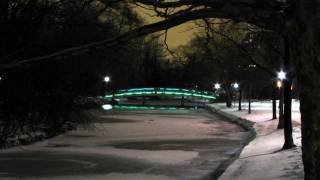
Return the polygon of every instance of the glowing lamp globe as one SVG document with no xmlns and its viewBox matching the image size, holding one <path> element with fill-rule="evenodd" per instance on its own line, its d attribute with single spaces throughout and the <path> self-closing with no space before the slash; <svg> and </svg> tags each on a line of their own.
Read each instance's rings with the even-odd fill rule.
<svg viewBox="0 0 320 180">
<path fill-rule="evenodd" d="M 214 86 L 215 89 L 220 89 L 221 87 L 222 86 L 218 83 L 217 82 Z"/>
<path fill-rule="evenodd" d="M 104 77 L 104 81 L 108 83 L 110 81 L 110 77 L 109 76 L 105 76 L 107 77 Z"/>
<path fill-rule="evenodd" d="M 278 79 L 282 80 L 286 78 L 286 73 L 285 72 L 281 70 L 282 71 L 278 72 Z"/>
<path fill-rule="evenodd" d="M 238 83 L 234 83 L 233 86 L 236 90 L 237 89 L 239 88 L 239 84 Z"/>
</svg>

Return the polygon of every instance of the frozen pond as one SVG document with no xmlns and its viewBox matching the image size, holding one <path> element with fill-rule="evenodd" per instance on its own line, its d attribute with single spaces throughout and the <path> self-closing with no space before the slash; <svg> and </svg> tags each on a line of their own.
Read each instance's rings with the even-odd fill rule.
<svg viewBox="0 0 320 180">
<path fill-rule="evenodd" d="M 163 110 L 141 110 L 137 111 L 115 110 L 110 111 L 96 110 L 90 110 L 93 122 L 79 127 L 75 130 L 51 139 L 31 145 L 2 150 L 0 154 L 0 179 L 102 179 L 106 180 L 131 179 L 165 180 L 170 179 L 204 179 L 209 178 L 211 173 L 217 169 L 220 164 L 231 157 L 242 148 L 244 139 L 250 134 L 236 125 L 223 121 L 217 116 L 208 113 L 204 110 L 179 110 L 175 111 Z"/>
</svg>

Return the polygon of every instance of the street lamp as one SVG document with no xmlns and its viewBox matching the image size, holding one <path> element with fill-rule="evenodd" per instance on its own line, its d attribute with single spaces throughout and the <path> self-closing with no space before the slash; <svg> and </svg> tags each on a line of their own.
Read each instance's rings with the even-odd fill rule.
<svg viewBox="0 0 320 180">
<path fill-rule="evenodd" d="M 236 90 L 237 89 L 239 88 L 239 84 L 237 82 L 233 84 L 233 86 Z"/>
<path fill-rule="evenodd" d="M 110 81 L 111 80 L 109 76 L 105 76 L 104 79 L 105 84 L 105 88 L 108 89 L 108 85 Z"/>
<path fill-rule="evenodd" d="M 239 91 L 238 100 L 239 98 L 239 103 L 238 110 L 241 111 L 242 109 L 241 105 L 242 91 L 241 91 L 239 83 L 236 82 L 232 84 L 232 85 L 235 90 L 234 105 L 236 102 L 237 91 L 238 93 Z"/>
<path fill-rule="evenodd" d="M 104 79 L 104 80 L 106 83 L 110 82 L 110 77 L 109 76 L 105 76 Z"/>
<path fill-rule="evenodd" d="M 279 89 L 280 96 L 279 99 L 279 118 L 278 129 L 283 128 L 283 123 L 284 123 L 283 119 L 284 109 L 284 91 L 282 85 L 283 87 L 283 81 L 286 77 L 286 73 L 282 70 L 279 72 L 278 73 L 278 78 L 279 80 L 277 82 L 277 86 Z"/>
<path fill-rule="evenodd" d="M 282 82 L 283 81 L 279 80 L 277 82 L 277 87 L 280 89 L 282 86 Z"/>
<path fill-rule="evenodd" d="M 282 80 L 286 78 L 286 74 L 282 69 L 279 73 L 278 71 L 278 79 Z"/>
<path fill-rule="evenodd" d="M 106 76 L 105 75 L 104 80 L 106 83 L 107 86 L 108 84 L 111 80 L 112 79 L 108 76 Z M 112 96 L 111 105 L 113 106 L 115 103 L 114 95 L 114 91 L 112 92 Z"/>
<path fill-rule="evenodd" d="M 221 88 L 221 85 L 217 82 L 218 83 L 214 84 L 214 88 L 217 90 Z"/>
</svg>

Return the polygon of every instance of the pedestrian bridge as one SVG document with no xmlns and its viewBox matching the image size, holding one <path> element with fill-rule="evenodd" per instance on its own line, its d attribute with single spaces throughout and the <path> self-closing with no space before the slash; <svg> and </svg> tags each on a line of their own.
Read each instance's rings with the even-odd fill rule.
<svg viewBox="0 0 320 180">
<path fill-rule="evenodd" d="M 105 94 L 105 98 L 108 99 L 124 97 L 131 97 L 158 96 L 169 96 L 180 97 L 184 98 L 191 97 L 197 98 L 205 100 L 215 100 L 216 98 L 216 94 L 212 92 L 195 90 L 178 88 L 154 88 L 150 87 L 152 88 L 135 88 L 129 89 L 117 90 L 113 92 L 108 92 Z"/>
</svg>

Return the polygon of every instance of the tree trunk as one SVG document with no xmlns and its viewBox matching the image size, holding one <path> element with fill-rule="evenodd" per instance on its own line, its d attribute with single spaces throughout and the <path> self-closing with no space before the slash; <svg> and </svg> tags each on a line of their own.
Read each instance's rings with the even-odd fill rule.
<svg viewBox="0 0 320 180">
<path fill-rule="evenodd" d="M 230 98 L 231 99 L 227 98 L 226 101 L 226 107 L 231 108 L 232 106 L 232 99 Z"/>
<path fill-rule="evenodd" d="M 283 117 L 284 125 L 284 135 L 285 141 L 283 147 L 283 149 L 289 149 L 293 147 L 295 147 L 292 135 L 292 120 L 291 116 L 292 96 L 292 92 L 291 88 L 292 84 L 292 78 L 290 77 L 291 71 L 290 66 L 291 58 L 292 54 L 291 53 L 289 40 L 285 37 L 284 48 L 285 52 L 284 57 L 284 71 L 290 74 L 283 80 L 283 84 L 284 94 L 283 93 L 284 101 L 284 113 Z"/>
<path fill-rule="evenodd" d="M 272 119 L 277 119 L 276 110 L 276 91 L 277 91 L 276 87 L 271 87 L 273 88 L 272 93 L 272 110 L 273 114 Z"/>
<path fill-rule="evenodd" d="M 225 97 L 226 105 L 228 108 L 232 107 L 232 94 L 230 88 L 226 87 L 228 88 L 225 88 Z"/>
<path fill-rule="evenodd" d="M 251 91 L 251 85 L 248 90 L 249 91 L 248 94 L 249 95 L 248 102 L 248 114 L 251 114 L 251 94 L 252 96 Z"/>
<path fill-rule="evenodd" d="M 298 22 L 296 22 L 296 26 L 299 31 L 295 33 L 297 37 L 293 37 L 297 41 L 292 45 L 296 45 L 295 50 L 297 57 L 298 80 L 300 84 L 300 105 L 302 132 L 302 154 L 304 166 L 305 178 L 307 180 L 320 180 L 320 104 L 320 82 L 319 84 L 320 76 L 320 27 L 319 20 L 320 10 L 319 12 L 320 4 L 319 0 L 309 1 L 301 1 L 296 7 L 297 11 Z"/>
<path fill-rule="evenodd" d="M 305 176 L 305 180 L 320 180 L 320 119 L 320 93 L 319 79 L 320 75 L 319 70 L 316 70 L 311 67 L 306 71 L 310 72 L 314 72 L 308 75 L 303 73 L 299 76 L 300 80 L 306 81 L 307 82 L 301 83 L 302 87 L 303 87 L 300 94 L 300 105 L 302 128 L 302 152 L 304 168 Z M 306 88 L 309 86 L 314 86 L 311 88 Z M 310 79 L 310 75 L 313 77 Z M 307 65 L 304 66 L 307 67 Z"/>
<path fill-rule="evenodd" d="M 291 89 L 292 81 L 290 78 L 288 78 L 284 80 L 284 117 L 283 115 L 284 123 L 284 135 L 285 141 L 283 147 L 283 149 L 289 149 L 293 147 L 295 147 L 292 135 L 292 121 L 291 116 L 292 98 L 292 93 Z"/>
<path fill-rule="evenodd" d="M 0 39 L 1 37 L 0 46 L 0 57 L 2 57 L 7 54 L 8 33 L 8 29 L 7 25 L 8 21 L 8 14 L 9 0 L 1 0 L 0 3 L 0 22 L 2 27 L 0 29 Z"/>
<path fill-rule="evenodd" d="M 239 89 L 239 98 L 238 96 L 239 100 L 238 109 L 240 112 L 242 109 L 241 105 L 242 97 L 242 91 L 243 90 Z"/>
<path fill-rule="evenodd" d="M 184 94 L 181 99 L 181 106 L 184 107 L 185 103 L 185 101 L 184 98 L 185 100 L 184 96 Z"/>
<path fill-rule="evenodd" d="M 279 118 L 278 127 L 276 128 L 281 129 L 285 128 L 284 127 L 284 108 L 283 110 L 284 104 L 283 106 L 284 102 L 284 93 L 283 88 L 283 84 L 282 82 L 282 87 L 279 88 Z"/>
<path fill-rule="evenodd" d="M 319 81 L 320 77 L 320 73 L 319 69 L 320 65 L 318 58 L 320 58 L 319 50 L 316 56 L 310 58 L 310 55 L 305 55 L 306 59 L 300 59 L 301 65 L 298 77 L 301 84 L 300 97 L 300 105 L 302 132 L 302 152 L 303 160 L 305 175 L 306 180 L 320 180 L 320 116 L 320 85 Z"/>
</svg>

